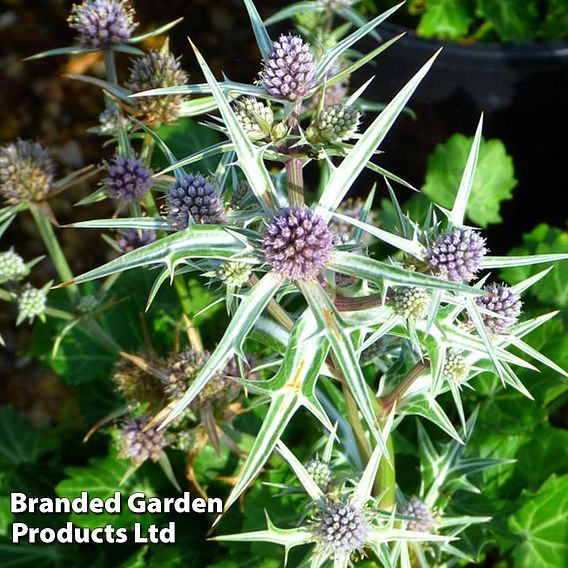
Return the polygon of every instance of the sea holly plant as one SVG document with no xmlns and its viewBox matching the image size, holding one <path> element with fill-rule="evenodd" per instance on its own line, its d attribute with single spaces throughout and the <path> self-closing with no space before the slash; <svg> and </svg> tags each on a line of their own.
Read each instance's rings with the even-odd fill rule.
<svg viewBox="0 0 568 568">
<path fill-rule="evenodd" d="M 47 288 L 33 289 L 24 283 L 35 261 L 26 263 L 11 249 L 0 255 L 0 298 L 20 305 L 20 321 L 44 316 L 63 319 L 54 345 L 64 350 L 68 336 L 79 342 L 92 333 L 115 364 L 109 375 L 121 401 L 91 429 L 110 432 L 121 458 L 130 462 L 123 483 L 150 462 L 158 462 L 174 486 L 181 485 L 179 473 L 166 457 L 173 450 L 185 454 L 185 478 L 204 495 L 214 479 L 199 471 L 199 461 L 212 447 L 215 461 L 230 453 L 238 467 L 221 479 L 230 485 L 224 511 L 252 494 L 275 462 L 288 464 L 311 499 L 308 524 L 279 528 L 270 519 L 267 530 L 215 537 L 221 542 L 266 541 L 284 545 L 287 552 L 302 544 L 316 544 L 304 565 L 348 567 L 367 556 L 379 566 L 425 566 L 474 558 L 459 541 L 470 526 L 488 521 L 490 516 L 454 512 L 450 498 L 455 492 L 476 490 L 468 475 L 510 465 L 506 460 L 465 456 L 476 419 L 463 395 L 489 374 L 504 388 L 532 397 L 519 374 L 541 366 L 564 378 L 568 373 L 524 339 L 555 316 L 554 312 L 523 315 L 522 294 L 546 276 L 551 268 L 534 272 L 510 286 L 500 282 L 495 270 L 565 262 L 567 253 L 492 257 L 491 244 L 477 227 L 466 225 L 465 216 L 474 183 L 482 136 L 480 121 L 450 205 L 430 207 L 425 219 L 416 220 L 401 207 L 399 194 L 413 187 L 381 166 L 381 144 L 436 60 L 436 55 L 408 73 L 408 81 L 378 115 L 363 117 L 365 84 L 355 87 L 356 71 L 390 46 L 396 38 L 362 56 L 352 48 L 362 37 L 371 36 L 396 7 L 368 22 L 335 25 L 335 13 L 351 15 L 351 3 L 317 2 L 326 18 L 303 34 L 271 36 L 252 1 L 244 0 L 259 49 L 258 76 L 249 84 L 217 78 L 196 44 L 188 45 L 206 82 L 193 84 L 165 40 L 162 49 L 143 52 L 131 46 L 170 28 L 132 38 L 136 16 L 130 3 L 116 0 L 86 0 L 73 8 L 69 24 L 78 32 L 79 47 L 48 52 L 42 56 L 102 50 L 107 77 L 72 77 L 102 90 L 105 109 L 92 132 L 101 135 L 112 155 L 98 167 L 54 182 L 53 166 L 44 150 L 34 142 L 16 141 L 0 150 L 0 189 L 7 204 L 0 217 L 4 231 L 17 214 L 31 210 L 58 274 L 57 287 L 69 293 L 63 308 L 51 306 Z M 83 207 L 107 200 L 110 218 L 75 222 L 69 230 L 102 229 L 117 257 L 82 274 L 72 274 L 56 238 L 49 199 L 77 180 L 88 183 L 96 173 L 99 182 L 77 204 Z M 410 415 L 417 419 L 421 488 L 414 496 L 401 493 L 396 436 L 404 437 Z M 164 127 L 198 115 L 202 124 L 187 123 L 214 133 L 214 140 L 184 156 L 170 142 Z M 294 430 L 306 417 L 331 440 L 322 459 L 301 460 L 302 447 L 287 447 Z M 375 190 L 355 201 L 364 172 L 389 192 L 396 228 L 386 230 L 372 210 Z M 124 318 L 136 321 L 133 332 L 119 329 L 112 312 L 143 297 Z M 330 461 L 331 441 L 345 458 L 345 478 L 335 481 Z M 133 56 L 128 79 L 120 83 L 114 58 Z M 446 441 L 440 453 L 425 431 L 430 422 Z M 212 313 L 223 324 L 198 323 Z M 242 427 L 239 417 L 250 415 L 253 426 Z M 171 300 L 168 309 L 157 307 L 165 296 Z M 222 534 L 223 516 L 213 522 Z M 168 166 L 156 166 L 159 153 Z"/>
</svg>

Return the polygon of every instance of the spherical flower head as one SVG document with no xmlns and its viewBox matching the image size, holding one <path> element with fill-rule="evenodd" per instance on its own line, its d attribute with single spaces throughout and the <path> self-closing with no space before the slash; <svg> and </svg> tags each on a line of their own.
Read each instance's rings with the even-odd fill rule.
<svg viewBox="0 0 568 568">
<path fill-rule="evenodd" d="M 343 140 L 351 137 L 358 129 L 360 117 L 360 113 L 356 108 L 339 103 L 327 107 L 318 114 L 313 123 L 308 129 L 308 139 L 314 143 L 338 143 Z"/>
<path fill-rule="evenodd" d="M 138 158 L 128 157 L 116 156 L 108 167 L 107 177 L 103 180 L 103 184 L 107 189 L 111 197 L 126 201 L 136 201 L 141 199 L 153 184 L 151 172 L 145 166 Z"/>
<path fill-rule="evenodd" d="M 0 147 L 0 192 L 9 204 L 14 205 L 22 203 L 38 202 L 44 200 L 51 189 L 54 179 L 55 167 L 47 151 L 38 143 L 21 140 Z"/>
<path fill-rule="evenodd" d="M 274 116 L 271 108 L 263 102 L 251 97 L 246 97 L 236 102 L 234 106 L 235 115 L 243 128 L 251 140 L 258 141 L 269 138 L 271 129 L 274 122 Z"/>
<path fill-rule="evenodd" d="M 393 301 L 393 310 L 404 319 L 422 319 L 427 315 L 430 302 L 430 295 L 427 290 L 420 288 L 399 287 L 395 289 Z"/>
<path fill-rule="evenodd" d="M 459 383 L 467 379 L 469 372 L 469 368 L 464 357 L 454 350 L 450 349 L 446 354 L 443 370 L 443 375 L 450 379 Z"/>
<path fill-rule="evenodd" d="M 266 262 L 280 275 L 287 278 L 302 280 L 309 280 L 315 278 L 330 258 L 333 246 L 333 237 L 324 219 L 308 208 L 298 208 L 292 207 L 283 209 L 276 214 L 268 226 L 263 238 L 263 248 Z"/>
<path fill-rule="evenodd" d="M 129 124 L 129 119 L 123 115 L 121 111 L 115 107 L 111 107 L 102 112 L 99 116 L 99 129 L 102 134 L 112 135 L 116 135 L 121 129 L 128 128 Z"/>
<path fill-rule="evenodd" d="M 12 249 L 11 249 L 0 254 L 0 282 L 15 281 L 19 280 L 28 274 L 28 269 L 23 259 Z"/>
<path fill-rule="evenodd" d="M 121 428 L 119 443 L 119 453 L 122 458 L 131 460 L 135 466 L 139 466 L 148 459 L 156 463 L 161 458 L 163 450 L 168 444 L 164 433 L 153 428 L 145 429 L 149 421 L 147 417 L 128 419 Z"/>
<path fill-rule="evenodd" d="M 134 11 L 125 0 L 85 0 L 80 4 L 73 5 L 68 21 L 71 28 L 77 31 L 80 44 L 85 47 L 98 49 L 110 44 L 117 44 L 129 39 L 137 25 L 134 21 Z"/>
<path fill-rule="evenodd" d="M 82 297 L 79 301 L 77 305 L 77 309 L 79 313 L 83 314 L 87 314 L 91 313 L 96 310 L 99 306 L 99 301 L 96 296 L 92 294 L 89 294 Z"/>
<path fill-rule="evenodd" d="M 152 408 L 157 408 L 161 405 L 165 398 L 164 388 L 160 380 L 152 374 L 146 372 L 132 362 L 126 359 L 121 359 L 114 365 L 112 377 L 118 391 L 127 402 L 132 405 L 148 405 Z"/>
<path fill-rule="evenodd" d="M 43 289 L 37 289 L 28 284 L 27 283 L 21 292 L 18 299 L 18 312 L 17 322 L 18 324 L 27 319 L 31 323 L 37 317 L 41 318 L 44 314 L 46 306 L 47 294 Z"/>
<path fill-rule="evenodd" d="M 467 281 L 472 280 L 480 268 L 482 261 L 488 250 L 485 245 L 485 239 L 475 230 L 468 228 L 453 228 L 441 234 L 427 250 L 427 260 L 432 274 L 454 282 Z"/>
<path fill-rule="evenodd" d="M 496 334 L 504 333 L 506 330 L 517 322 L 522 310 L 522 302 L 519 295 L 511 288 L 504 284 L 494 284 L 483 287 L 485 294 L 476 298 L 477 305 L 484 309 L 494 313 L 496 315 L 481 313 L 485 325 L 489 330 Z"/>
<path fill-rule="evenodd" d="M 234 210 L 244 209 L 246 206 L 244 202 L 247 197 L 251 194 L 251 190 L 249 182 L 246 180 L 241 180 L 238 184 L 231 195 L 229 202 L 229 206 Z"/>
<path fill-rule="evenodd" d="M 367 536 L 367 521 L 361 509 L 352 503 L 341 501 L 329 501 L 326 507 L 318 515 L 315 529 L 317 538 L 325 549 L 334 556 L 349 555 L 364 548 Z"/>
<path fill-rule="evenodd" d="M 428 533 L 432 530 L 433 524 L 433 515 L 427 506 L 419 498 L 413 498 L 404 505 L 401 511 L 402 515 L 415 518 L 414 519 L 406 522 L 406 529 L 410 531 Z"/>
<path fill-rule="evenodd" d="M 117 243 L 122 252 L 129 252 L 146 245 L 150 244 L 156 240 L 156 232 L 150 229 L 136 229 L 130 228 L 118 231 L 118 239 Z"/>
<path fill-rule="evenodd" d="M 261 77 L 261 82 L 269 94 L 286 99 L 293 102 L 304 98 L 315 83 L 315 65 L 313 56 L 310 52 L 310 46 L 300 37 L 289 35 L 281 35 L 279 40 L 275 41 L 271 50 L 265 62 Z"/>
<path fill-rule="evenodd" d="M 221 265 L 221 266 L 216 273 L 219 279 L 229 287 L 239 288 L 247 283 L 252 272 L 252 269 L 250 265 L 242 262 L 234 261 L 230 261 Z"/>
<path fill-rule="evenodd" d="M 305 463 L 304 467 L 313 480 L 324 493 L 327 493 L 332 483 L 333 478 L 331 469 L 328 463 L 325 462 L 318 459 L 312 459 Z"/>
<path fill-rule="evenodd" d="M 220 224 L 223 220 L 223 203 L 216 188 L 201 174 L 188 174 L 177 180 L 170 188 L 167 199 L 169 214 L 177 229 L 182 230 L 188 227 L 192 222 L 202 224 Z"/>
<path fill-rule="evenodd" d="M 134 93 L 159 88 L 164 88 L 182 86 L 187 84 L 189 78 L 187 73 L 182 69 L 180 60 L 168 51 L 150 50 L 148 53 L 134 60 L 127 85 Z M 163 123 L 168 124 L 175 122 L 179 116 L 183 105 L 188 97 L 181 95 L 168 95 L 163 96 L 137 97 L 133 99 L 136 111 L 142 120 L 149 124 Z"/>
</svg>

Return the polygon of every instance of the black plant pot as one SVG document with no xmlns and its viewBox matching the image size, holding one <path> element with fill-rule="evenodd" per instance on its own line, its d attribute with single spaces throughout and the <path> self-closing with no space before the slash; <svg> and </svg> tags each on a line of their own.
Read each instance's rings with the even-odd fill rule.
<svg viewBox="0 0 568 568">
<path fill-rule="evenodd" d="M 463 104 L 476 110 L 495 111 L 507 109 L 522 110 L 531 110 L 538 106 L 551 110 L 561 111 L 568 108 L 568 41 L 539 44 L 505 45 L 484 43 L 474 44 L 462 44 L 452 41 L 432 40 L 419 37 L 413 30 L 394 24 L 382 24 L 379 31 L 383 39 L 387 40 L 403 32 L 407 34 L 380 55 L 379 72 L 372 88 L 381 100 L 389 100 L 409 78 L 409 73 L 417 69 L 436 51 L 442 46 L 442 51 L 428 76 L 415 94 L 414 99 L 422 102 Z"/>
</svg>

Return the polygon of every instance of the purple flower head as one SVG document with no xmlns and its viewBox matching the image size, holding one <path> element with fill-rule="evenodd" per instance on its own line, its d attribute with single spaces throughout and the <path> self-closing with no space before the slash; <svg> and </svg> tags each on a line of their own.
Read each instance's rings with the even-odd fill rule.
<svg viewBox="0 0 568 568">
<path fill-rule="evenodd" d="M 497 334 L 503 333 L 508 328 L 517 322 L 522 309 L 522 302 L 519 295 L 507 285 L 503 284 L 499 285 L 493 284 L 484 287 L 485 295 L 476 298 L 476 303 L 483 308 L 494 313 L 494 316 L 483 313 L 481 314 L 486 327 L 494 333 Z"/>
<path fill-rule="evenodd" d="M 120 454 L 123 458 L 132 460 L 133 464 L 138 466 L 148 459 L 157 462 L 161 457 L 163 448 L 168 444 L 164 433 L 152 428 L 145 429 L 148 422 L 147 418 L 128 419 L 121 428 L 120 445 Z"/>
<path fill-rule="evenodd" d="M 104 186 L 107 188 L 110 196 L 121 200 L 130 201 L 135 201 L 142 198 L 153 183 L 151 173 L 144 165 L 141 161 L 135 158 L 116 156 L 109 166 L 107 176 L 103 181 Z"/>
<path fill-rule="evenodd" d="M 409 522 L 408 520 L 406 526 L 407 530 L 411 531 L 428 533 L 432 530 L 433 522 L 433 517 L 431 512 L 425 504 L 419 498 L 413 498 L 405 504 L 401 511 L 402 515 L 415 518 Z"/>
<path fill-rule="evenodd" d="M 118 245 L 122 252 L 129 252 L 136 249 L 156 241 L 156 232 L 150 229 L 136 229 L 130 228 L 118 231 Z"/>
<path fill-rule="evenodd" d="M 261 83 L 271 95 L 293 101 L 304 98 L 309 90 L 315 83 L 315 66 L 314 59 L 309 49 L 309 44 L 299 37 L 290 35 L 281 35 L 279 39 L 273 43 L 273 47 L 266 60 L 261 75 Z"/>
<path fill-rule="evenodd" d="M 188 74 L 182 69 L 180 60 L 168 51 L 156 50 L 151 50 L 144 55 L 135 59 L 130 71 L 130 75 L 127 85 L 134 92 L 140 92 L 153 89 L 182 86 L 188 82 Z M 180 115 L 182 104 L 188 98 L 181 95 L 170 95 L 166 96 L 160 96 L 138 97 L 133 99 L 136 112 L 142 120 L 149 124 L 162 123 L 167 124 L 175 122 Z"/>
<path fill-rule="evenodd" d="M 268 226 L 263 238 L 263 247 L 266 262 L 274 268 L 282 276 L 293 279 L 305 280 L 314 279 L 329 259 L 333 248 L 333 237 L 324 220 L 309 208 L 284 208 L 276 214 Z"/>
<path fill-rule="evenodd" d="M 471 280 L 480 269 L 482 260 L 488 251 L 485 245 L 485 239 L 475 230 L 468 228 L 453 228 L 441 234 L 427 250 L 427 260 L 429 264 L 431 273 L 442 278 L 455 282 Z"/>
<path fill-rule="evenodd" d="M 47 151 L 39 143 L 19 140 L 0 147 L 0 192 L 9 204 L 14 205 L 21 203 L 37 202 L 45 199 L 53 184 L 55 167 Z"/>
<path fill-rule="evenodd" d="M 137 25 L 134 21 L 134 11 L 125 0 L 85 0 L 80 4 L 74 4 L 68 20 L 69 25 L 78 32 L 78 38 L 81 45 L 90 48 L 100 48 L 108 44 L 118 44 L 130 38 L 134 29 Z"/>
<path fill-rule="evenodd" d="M 316 535 L 324 547 L 332 554 L 350 554 L 363 549 L 367 538 L 367 521 L 361 509 L 352 503 L 340 501 L 329 501 L 326 508 L 322 510 L 317 519 L 316 530 Z"/>
<path fill-rule="evenodd" d="M 186 229 L 192 222 L 203 224 L 220 224 L 223 220 L 223 202 L 216 189 L 202 174 L 188 174 L 177 180 L 170 188 L 167 199 L 170 216 L 178 230 Z"/>
</svg>

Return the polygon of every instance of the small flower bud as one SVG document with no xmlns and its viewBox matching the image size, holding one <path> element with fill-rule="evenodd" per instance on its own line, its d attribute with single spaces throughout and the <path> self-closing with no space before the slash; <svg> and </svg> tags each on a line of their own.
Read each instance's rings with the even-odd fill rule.
<svg viewBox="0 0 568 568">
<path fill-rule="evenodd" d="M 272 110 L 269 106 L 258 100 L 252 97 L 247 97 L 236 102 L 234 108 L 237 118 L 250 139 L 254 141 L 260 141 L 269 138 L 274 119 Z"/>
<path fill-rule="evenodd" d="M 280 97 L 293 102 L 305 97 L 315 81 L 315 66 L 314 59 L 309 49 L 309 44 L 299 37 L 290 35 L 283 35 L 273 43 L 273 47 L 266 60 L 261 75 L 261 81 L 267 92 L 276 97 Z"/>
<path fill-rule="evenodd" d="M 458 383 L 460 383 L 469 377 L 469 368 L 463 356 L 452 349 L 449 349 L 446 354 L 443 370 L 443 375 L 452 380 Z"/>
<path fill-rule="evenodd" d="M 115 107 L 105 109 L 99 116 L 99 131 L 103 134 L 114 136 L 122 129 L 127 129 L 130 123 L 128 118 L 122 114 L 122 112 Z"/>
<path fill-rule="evenodd" d="M 316 459 L 307 461 L 304 467 L 313 480 L 324 493 L 328 492 L 331 486 L 333 478 L 332 476 L 332 472 L 329 466 L 326 462 Z"/>
<path fill-rule="evenodd" d="M 132 405 L 144 405 L 148 404 L 152 408 L 158 408 L 165 398 L 164 387 L 159 379 L 153 375 L 146 372 L 132 362 L 126 359 L 121 359 L 114 365 L 112 377 L 118 391 L 127 402 Z"/>
<path fill-rule="evenodd" d="M 239 288 L 245 285 L 248 281 L 252 271 L 251 265 L 245 263 L 233 261 L 222 264 L 216 273 L 219 279 L 224 282 L 227 287 Z"/>
<path fill-rule="evenodd" d="M 427 315 L 430 302 L 430 295 L 427 290 L 419 288 L 400 287 L 395 289 L 393 304 L 394 311 L 404 319 L 422 319 Z"/>
<path fill-rule="evenodd" d="M 119 453 L 122 458 L 126 459 L 130 459 L 135 466 L 139 466 L 149 459 L 154 462 L 158 462 L 161 457 L 164 449 L 168 444 L 167 440 L 164 433 L 154 428 L 145 429 L 149 421 L 148 418 L 128 419 L 121 428 L 119 442 Z"/>
<path fill-rule="evenodd" d="M 13 249 L 0 253 L 0 282 L 15 281 L 19 280 L 28 274 L 28 270 L 24 261 Z"/>
<path fill-rule="evenodd" d="M 129 252 L 146 245 L 150 244 L 156 240 L 156 232 L 150 229 L 135 229 L 131 228 L 129 229 L 125 229 L 118 231 L 118 239 L 117 243 L 122 252 Z"/>
<path fill-rule="evenodd" d="M 491 331 L 496 334 L 504 333 L 506 330 L 517 322 L 522 309 L 522 302 L 519 295 L 515 291 L 505 284 L 497 285 L 484 286 L 485 295 L 476 298 L 477 305 L 495 314 L 494 316 L 484 313 L 481 314 L 486 327 Z"/>
<path fill-rule="evenodd" d="M 69 26 L 77 31 L 80 44 L 85 47 L 98 49 L 110 44 L 117 44 L 129 39 L 137 25 L 134 21 L 134 11 L 125 0 L 85 0 L 80 4 L 74 4 L 68 20 Z"/>
<path fill-rule="evenodd" d="M 360 112 L 354 108 L 341 104 L 336 104 L 326 108 L 319 113 L 307 131 L 307 138 L 311 143 L 316 145 L 322 143 L 337 143 L 352 136 L 358 129 L 360 117 Z"/>
<path fill-rule="evenodd" d="M 414 517 L 415 520 L 407 521 L 406 526 L 407 530 L 417 532 L 422 532 L 427 533 L 431 532 L 433 525 L 433 515 L 426 505 L 419 498 L 413 498 L 405 504 L 401 511 L 402 516 Z"/>
<path fill-rule="evenodd" d="M 19 139 L 16 143 L 10 143 L 0 148 L 0 192 L 9 204 L 14 205 L 21 203 L 39 202 L 45 199 L 52 187 L 55 169 L 47 151 L 40 144 Z"/>
<path fill-rule="evenodd" d="M 244 209 L 245 205 L 244 202 L 245 198 L 249 196 L 251 192 L 250 185 L 247 180 L 241 180 L 238 184 L 231 195 L 229 202 L 229 206 L 234 210 Z"/>
<path fill-rule="evenodd" d="M 116 156 L 108 168 L 108 175 L 103 181 L 103 185 L 107 188 L 109 195 L 114 198 L 126 201 L 136 201 L 142 198 L 153 183 L 151 173 L 140 160 L 135 158 Z"/>
<path fill-rule="evenodd" d="M 82 314 L 87 314 L 91 313 L 97 309 L 99 305 L 99 301 L 95 295 L 89 294 L 81 297 L 77 306 L 77 310 Z"/>
<path fill-rule="evenodd" d="M 36 317 L 42 318 L 45 312 L 47 295 L 43 289 L 38 289 L 34 288 L 29 284 L 27 284 L 22 291 L 18 299 L 18 312 L 17 323 L 18 325 L 26 319 L 28 319 L 31 324 Z"/>
</svg>

